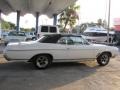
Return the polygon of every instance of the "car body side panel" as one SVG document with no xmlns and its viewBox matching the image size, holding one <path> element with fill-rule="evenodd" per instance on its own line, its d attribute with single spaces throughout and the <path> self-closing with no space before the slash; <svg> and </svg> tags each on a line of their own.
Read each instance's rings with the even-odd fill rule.
<svg viewBox="0 0 120 90">
<path fill-rule="evenodd" d="M 68 48 L 69 46 L 68 53 L 68 57 L 71 59 L 77 59 L 84 58 L 82 59 L 87 58 L 96 58 L 97 52 L 96 51 L 98 50 L 91 45 L 69 45 Z"/>
<path fill-rule="evenodd" d="M 9 58 L 14 59 L 29 59 L 33 57 L 35 55 L 41 54 L 44 53 L 53 55 L 54 59 L 67 59 L 68 58 L 66 54 L 67 52 L 66 53 L 67 47 L 66 49 L 67 46 L 66 45 L 56 44 L 50 44 L 42 43 L 44 44 L 37 43 L 35 44 L 34 45 L 34 46 L 30 44 L 31 45 L 27 44 L 29 45 L 24 45 L 24 47 L 21 46 L 23 45 L 19 45 L 19 46 L 15 48 L 14 46 L 14 51 L 11 47 L 12 50 L 8 50 L 6 54 L 6 56 L 7 54 Z"/>
</svg>

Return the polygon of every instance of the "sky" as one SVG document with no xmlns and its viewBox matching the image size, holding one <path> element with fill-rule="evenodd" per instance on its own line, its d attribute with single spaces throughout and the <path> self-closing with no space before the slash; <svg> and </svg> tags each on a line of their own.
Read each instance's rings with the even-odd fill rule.
<svg viewBox="0 0 120 90">
<path fill-rule="evenodd" d="M 80 24 L 86 22 L 97 22 L 97 20 L 101 18 L 101 19 L 105 19 L 107 22 L 108 18 L 108 1 L 110 0 L 79 0 L 75 3 L 78 5 L 80 5 L 80 10 L 78 11 L 79 17 L 80 18 L 78 23 L 76 24 Z M 110 22 L 110 26 L 113 26 L 114 23 L 113 22 L 114 18 L 120 18 L 120 10 L 119 12 L 120 8 L 120 0 L 111 0 L 111 12 L 110 17 L 111 15 Z M 35 17 L 31 14 L 27 14 L 23 16 L 21 16 L 20 21 L 20 27 L 28 28 L 35 27 Z M 39 18 L 39 25 L 46 24 L 52 25 L 53 24 L 53 20 L 48 18 L 47 16 L 43 15 L 42 14 Z M 2 18 L 7 21 L 9 21 L 15 24 L 16 24 L 16 13 L 12 13 L 8 15 L 7 16 L 2 14 Z"/>
<path fill-rule="evenodd" d="M 78 0 L 77 4 L 80 5 L 80 13 L 79 11 L 80 17 L 80 23 L 85 22 L 98 22 L 96 21 L 100 18 L 104 20 L 104 18 L 107 22 L 108 20 L 108 15 L 109 3 L 108 5 L 109 1 L 110 0 Z M 111 0 L 111 6 L 110 10 L 111 8 L 110 13 L 111 11 L 110 16 L 110 25 L 113 26 L 114 24 L 114 19 L 116 18 L 120 18 L 120 14 L 119 9 L 120 11 L 120 0 Z"/>
</svg>

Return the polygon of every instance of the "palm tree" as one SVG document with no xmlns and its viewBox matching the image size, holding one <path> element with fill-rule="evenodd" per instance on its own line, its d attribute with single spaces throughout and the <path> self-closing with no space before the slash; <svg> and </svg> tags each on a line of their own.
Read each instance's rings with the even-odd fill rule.
<svg viewBox="0 0 120 90">
<path fill-rule="evenodd" d="M 60 19 L 59 17 L 58 22 L 60 22 L 60 25 L 64 27 L 63 28 L 64 32 L 66 29 L 67 24 L 70 28 L 74 28 L 73 27 L 76 23 L 76 22 L 79 18 L 78 13 L 77 15 L 77 10 L 79 10 L 80 6 L 76 6 L 75 4 L 73 5 L 72 5 L 67 8 L 60 14 Z"/>
</svg>

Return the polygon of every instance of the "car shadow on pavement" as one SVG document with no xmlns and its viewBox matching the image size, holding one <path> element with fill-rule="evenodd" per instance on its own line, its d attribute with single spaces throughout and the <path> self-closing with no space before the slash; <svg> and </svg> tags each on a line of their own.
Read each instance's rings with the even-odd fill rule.
<svg viewBox="0 0 120 90">
<path fill-rule="evenodd" d="M 63 87 L 67 85 L 73 85 L 70 83 L 73 83 L 77 81 L 81 80 L 88 77 L 92 75 L 96 72 L 98 68 L 100 68 L 96 63 L 96 66 L 92 67 L 89 66 L 84 63 L 77 63 L 73 62 L 65 63 L 53 63 L 52 66 L 44 70 L 39 70 L 35 68 L 33 64 L 24 62 L 22 61 L 17 62 L 13 61 L 15 62 L 9 62 L 4 64 L 0 64 L 0 90 L 16 90 L 18 88 L 19 88 L 18 90 L 46 90 L 59 88 Z M 7 87 L 5 86 L 8 85 Z"/>
<path fill-rule="evenodd" d="M 0 71 L 3 70 L 21 70 L 19 71 L 23 70 L 21 71 L 26 70 L 35 70 L 35 68 L 33 64 L 31 63 L 30 63 L 23 61 L 8 61 L 8 62 L 0 64 Z"/>
</svg>

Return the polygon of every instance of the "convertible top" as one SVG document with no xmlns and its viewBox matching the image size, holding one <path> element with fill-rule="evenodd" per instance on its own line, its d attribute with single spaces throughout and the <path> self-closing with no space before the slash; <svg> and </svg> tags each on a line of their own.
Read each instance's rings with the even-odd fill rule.
<svg viewBox="0 0 120 90">
<path fill-rule="evenodd" d="M 81 37 L 81 35 L 75 34 L 45 34 L 45 36 L 76 36 Z"/>
<path fill-rule="evenodd" d="M 46 34 L 42 36 L 46 36 L 38 41 L 42 43 L 56 43 L 58 40 L 59 39 L 62 37 L 66 37 L 64 36 L 69 37 L 71 36 L 76 37 L 81 37 L 81 35 L 69 34 Z"/>
</svg>

